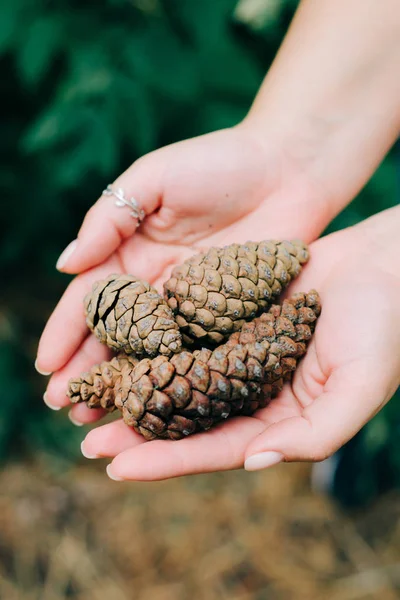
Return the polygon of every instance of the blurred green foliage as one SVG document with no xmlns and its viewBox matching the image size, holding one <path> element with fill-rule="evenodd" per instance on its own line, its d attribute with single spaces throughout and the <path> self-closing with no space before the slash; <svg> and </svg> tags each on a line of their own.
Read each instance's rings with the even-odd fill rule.
<svg viewBox="0 0 400 600">
<path fill-rule="evenodd" d="M 0 452 L 2 457 L 45 451 L 62 461 L 77 456 L 77 438 L 82 436 L 63 419 L 44 408 L 41 401 L 44 384 L 33 372 L 32 363 L 41 329 L 66 284 L 66 278 L 55 272 L 56 257 L 74 236 L 83 216 L 105 185 L 142 154 L 167 143 L 235 124 L 244 116 L 288 26 L 297 4 L 295 0 L 93 0 L 3 0 L 0 6 L 0 44 L 2 115 L 0 186 L 2 201 L 0 264 L 3 273 L 0 294 Z M 399 402 L 396 409 L 382 413 L 353 442 L 354 473 L 384 453 L 387 475 L 385 482 L 400 484 L 400 471 L 398 446 Z M 332 225 L 336 228 L 344 227 L 396 203 L 396 155 L 392 152 L 362 194 Z M 368 471 L 361 473 L 370 498 L 380 487 L 372 482 Z"/>
</svg>

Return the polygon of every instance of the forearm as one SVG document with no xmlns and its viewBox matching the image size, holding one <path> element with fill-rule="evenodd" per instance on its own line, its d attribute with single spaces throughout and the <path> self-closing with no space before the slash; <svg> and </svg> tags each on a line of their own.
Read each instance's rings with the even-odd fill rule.
<svg viewBox="0 0 400 600">
<path fill-rule="evenodd" d="M 277 135 L 284 140 L 283 149 L 302 172 L 306 171 L 324 191 L 333 216 L 353 198 L 367 181 L 398 136 L 400 129 L 400 3 L 396 0 L 303 0 L 287 35 L 246 120 L 250 127 L 254 126 L 261 135 Z"/>
</svg>

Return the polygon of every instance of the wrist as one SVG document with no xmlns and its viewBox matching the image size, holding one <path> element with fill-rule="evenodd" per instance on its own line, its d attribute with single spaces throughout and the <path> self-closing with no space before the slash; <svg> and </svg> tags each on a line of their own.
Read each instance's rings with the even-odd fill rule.
<svg viewBox="0 0 400 600">
<path fill-rule="evenodd" d="M 264 223 L 274 224 L 280 235 L 299 237 L 310 243 L 316 240 L 342 206 L 329 201 L 325 186 L 312 177 L 312 162 L 306 154 L 302 155 L 301 138 L 297 135 L 292 135 L 288 129 L 278 128 L 273 120 L 263 120 L 262 124 L 251 115 L 234 128 L 240 133 L 243 146 L 256 148 L 257 168 L 264 170 L 268 184 L 264 190 L 260 191 L 261 199 L 257 218 Z"/>
<path fill-rule="evenodd" d="M 313 112 L 304 110 L 301 114 L 297 108 L 288 106 L 277 108 L 267 103 L 260 107 L 256 102 L 242 124 L 265 145 L 270 145 L 270 141 L 280 147 L 283 164 L 289 169 L 291 174 L 295 173 L 316 191 L 315 204 L 317 210 L 323 206 L 327 216 L 327 224 L 360 192 L 396 139 L 398 127 L 387 121 L 381 113 L 372 114 L 357 112 L 356 108 L 349 108 L 337 119 L 328 106 L 321 106 Z"/>
<path fill-rule="evenodd" d="M 307 197 L 308 208 L 312 210 L 312 219 L 320 222 L 318 226 L 320 233 L 330 222 L 356 195 L 364 183 L 364 179 L 352 177 L 350 181 L 339 171 L 344 170 L 349 171 L 349 163 L 340 165 L 341 157 L 337 156 L 341 139 L 346 138 L 346 124 L 330 126 L 321 120 L 311 118 L 306 115 L 284 114 L 280 111 L 262 110 L 254 106 L 239 126 L 256 140 L 262 150 L 266 169 L 269 169 L 269 155 L 273 152 L 278 158 L 280 185 L 294 202 L 303 196 Z"/>
</svg>

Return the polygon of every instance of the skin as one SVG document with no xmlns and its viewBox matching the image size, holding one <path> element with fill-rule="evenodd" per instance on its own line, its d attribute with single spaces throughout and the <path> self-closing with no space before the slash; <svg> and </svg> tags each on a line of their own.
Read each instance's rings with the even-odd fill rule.
<svg viewBox="0 0 400 600">
<path fill-rule="evenodd" d="M 37 367 L 52 374 L 45 400 L 54 409 L 69 405 L 65 393 L 67 380 L 107 357 L 107 350 L 88 334 L 82 311 L 82 299 L 93 281 L 115 271 L 131 272 L 161 287 L 173 264 L 180 262 L 199 248 L 258 239 L 299 237 L 310 243 L 363 186 L 399 133 L 400 121 L 398 64 L 400 60 L 400 12 L 395 0 L 376 3 L 371 0 L 353 0 L 351 9 L 346 1 L 305 0 L 247 118 L 239 126 L 162 148 L 138 160 L 113 183 L 138 199 L 148 215 L 139 232 L 127 209 L 117 208 L 109 197 L 101 197 L 87 214 L 74 246 L 60 259 L 59 270 L 77 274 L 50 318 L 39 344 Z M 115 457 L 107 473 L 114 478 L 150 480 L 213 470 L 237 468 L 255 454 L 263 457 L 245 463 L 248 469 L 264 467 L 282 460 L 320 460 L 330 455 L 361 428 L 393 394 L 399 383 L 399 279 L 400 273 L 398 240 L 399 209 L 393 209 L 359 226 L 313 242 L 310 263 L 290 291 L 317 288 L 322 295 L 323 313 L 308 353 L 293 381 L 276 401 L 252 418 L 236 419 L 215 430 L 177 442 L 146 442 L 119 421 L 91 431 L 82 447 L 86 455 Z M 80 405 L 72 407 L 71 418 L 78 424 L 94 422 L 103 414 Z"/>
</svg>

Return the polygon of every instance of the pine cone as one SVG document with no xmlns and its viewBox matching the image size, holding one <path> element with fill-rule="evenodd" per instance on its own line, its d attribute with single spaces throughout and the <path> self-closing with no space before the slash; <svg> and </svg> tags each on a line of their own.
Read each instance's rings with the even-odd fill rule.
<svg viewBox="0 0 400 600">
<path fill-rule="evenodd" d="M 138 359 L 121 353 L 113 358 L 111 361 L 105 361 L 98 365 L 94 365 L 89 372 L 83 374 L 78 378 L 69 380 L 67 393 L 72 403 L 86 402 L 88 407 L 93 408 L 103 408 L 111 412 L 116 409 L 114 391 L 118 378 L 120 378 L 123 369 L 128 367 L 131 369 L 137 365 L 139 361 Z"/>
<path fill-rule="evenodd" d="M 232 334 L 227 343 L 218 347 L 213 351 L 206 349 L 182 352 L 169 358 L 162 356 L 152 359 L 143 359 L 135 365 L 124 364 L 119 369 L 121 375 L 113 379 L 114 387 L 110 392 L 102 390 L 95 399 L 93 392 L 90 398 L 91 406 L 109 405 L 114 392 L 116 406 L 121 410 L 124 421 L 147 439 L 161 438 L 178 439 L 198 431 L 204 430 L 228 417 L 240 414 L 249 415 L 259 408 L 264 407 L 282 388 L 284 380 L 289 380 L 299 360 L 304 354 L 320 311 L 319 295 L 313 291 L 308 294 L 296 294 L 280 306 L 274 305 L 268 311 L 249 323 L 245 323 L 241 331 Z M 72 380 L 69 394 L 72 401 L 85 401 L 89 392 L 78 387 L 77 380 Z M 98 398 L 107 396 L 107 401 L 101 403 Z M 99 388 L 106 382 L 103 375 Z"/>
<path fill-rule="evenodd" d="M 95 283 L 92 290 L 86 297 L 84 301 L 87 325 L 100 341 L 114 350 L 123 351 L 128 354 L 133 352 L 137 355 L 145 355 L 154 356 L 159 353 L 169 356 L 181 350 L 182 340 L 178 327 L 171 310 L 164 299 L 160 296 L 155 288 L 131 275 L 117 274 Z"/>
<path fill-rule="evenodd" d="M 176 320 L 183 335 L 184 344 L 191 345 L 196 339 L 203 343 L 220 344 L 232 333 L 241 329 L 245 321 L 251 320 L 259 313 L 266 310 L 272 302 L 301 270 L 301 265 L 308 260 L 308 251 L 306 245 L 299 241 L 264 241 L 259 243 L 248 242 L 244 245 L 234 244 L 221 248 L 211 248 L 207 253 L 195 255 L 173 270 L 170 278 L 164 285 L 165 297 L 176 316 Z"/>
</svg>

